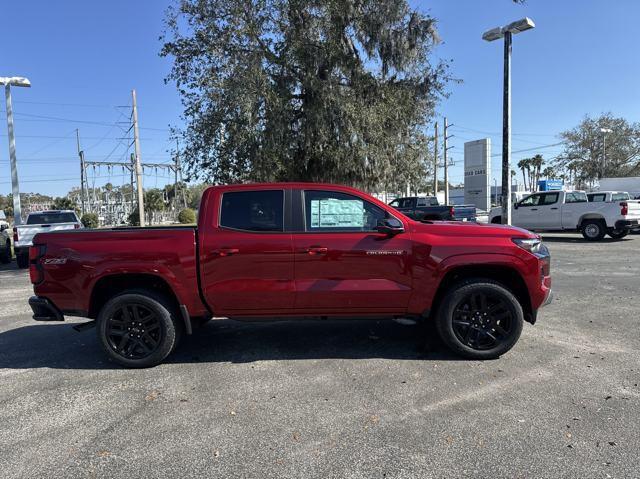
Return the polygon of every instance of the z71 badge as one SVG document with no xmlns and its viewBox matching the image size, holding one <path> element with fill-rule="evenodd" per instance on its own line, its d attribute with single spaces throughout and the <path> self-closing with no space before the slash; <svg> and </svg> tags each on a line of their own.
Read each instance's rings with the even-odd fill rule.
<svg viewBox="0 0 640 479">
<path fill-rule="evenodd" d="M 66 264 L 67 260 L 66 258 L 47 258 L 42 262 L 46 265 L 59 265 Z"/>
</svg>

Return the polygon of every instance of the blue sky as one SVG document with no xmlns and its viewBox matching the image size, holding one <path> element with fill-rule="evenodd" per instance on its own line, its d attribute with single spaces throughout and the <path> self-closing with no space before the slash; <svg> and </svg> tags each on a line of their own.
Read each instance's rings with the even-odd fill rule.
<svg viewBox="0 0 640 479">
<path fill-rule="evenodd" d="M 158 56 L 164 11 L 170 0 L 89 2 L 76 0 L 56 1 L 7 2 L 2 6 L 4 48 L 0 57 L 0 76 L 23 75 L 31 78 L 32 89 L 13 88 L 13 94 L 21 191 L 61 195 L 80 182 L 74 130 L 78 128 L 87 159 L 120 161 L 129 157 L 128 141 L 120 141 L 130 113 L 131 88 L 137 89 L 143 162 L 168 162 L 170 144 L 168 126 L 178 124 L 181 107 L 174 85 L 165 85 L 163 80 L 170 67 L 169 61 Z M 450 174 L 452 182 L 462 181 L 463 142 L 489 136 L 493 143 L 493 172 L 499 172 L 502 87 L 502 43 L 486 43 L 480 39 L 482 31 L 528 15 L 535 21 L 537 28 L 514 37 L 512 72 L 513 76 L 513 151 L 538 148 L 534 151 L 514 153 L 514 160 L 540 152 L 549 158 L 561 153 L 562 146 L 545 147 L 558 142 L 557 133 L 577 125 L 585 115 L 610 111 L 631 121 L 640 121 L 640 42 L 636 20 L 640 17 L 640 2 L 633 0 L 529 0 L 523 7 L 508 0 L 415 0 L 410 3 L 436 17 L 443 42 L 436 51 L 440 58 L 453 60 L 451 73 L 464 83 L 450 85 L 450 95 L 438 108 L 440 122 L 445 115 L 454 124 L 451 155 L 456 164 Z M 3 103 L 0 109 L 0 195 L 11 191 Z M 95 185 L 110 181 L 117 185 L 126 180 L 121 169 L 96 171 Z M 144 187 L 163 186 L 166 173 L 147 170 Z"/>
</svg>

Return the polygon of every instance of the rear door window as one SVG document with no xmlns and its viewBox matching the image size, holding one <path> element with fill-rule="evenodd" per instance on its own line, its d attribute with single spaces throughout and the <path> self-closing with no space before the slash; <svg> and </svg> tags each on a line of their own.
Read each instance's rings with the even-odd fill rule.
<svg viewBox="0 0 640 479">
<path fill-rule="evenodd" d="M 591 194 L 593 195 L 588 195 L 588 201 L 591 202 L 604 202 L 605 200 L 606 195 L 604 194 Z M 569 195 L 567 195 L 567 203 L 570 202 L 569 199 Z"/>
<path fill-rule="evenodd" d="M 567 193 L 565 199 L 565 203 L 585 203 L 589 201 L 587 196 L 586 193 L 582 192 L 570 192 L 572 193 Z"/>
<path fill-rule="evenodd" d="M 37 213 L 29 214 L 27 220 L 27 225 L 51 224 L 62 223 L 74 223 L 78 221 L 76 215 L 72 212 L 64 212 L 60 213 L 56 212 L 57 213 Z"/>
<path fill-rule="evenodd" d="M 549 193 L 544 195 L 542 204 L 545 205 L 549 205 L 557 203 L 559 195 L 558 193 Z"/>
<path fill-rule="evenodd" d="M 248 191 L 228 192 L 223 194 L 219 223 L 221 227 L 254 232 L 282 232 L 284 228 L 284 192 L 280 190 L 259 190 L 257 191 Z"/>
</svg>

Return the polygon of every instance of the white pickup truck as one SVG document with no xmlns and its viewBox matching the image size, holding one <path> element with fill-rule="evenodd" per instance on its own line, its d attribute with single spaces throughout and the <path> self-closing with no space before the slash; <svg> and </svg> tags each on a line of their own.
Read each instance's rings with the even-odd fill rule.
<svg viewBox="0 0 640 479">
<path fill-rule="evenodd" d="M 54 210 L 50 211 L 36 212 L 30 213 L 27 217 L 26 224 L 19 226 L 14 226 L 13 230 L 14 248 L 17 264 L 19 268 L 24 268 L 28 267 L 29 261 L 29 247 L 33 244 L 32 242 L 35 235 L 42 232 L 51 232 L 61 230 L 77 229 L 82 228 L 82 224 L 74 211 L 68 210 Z"/>
<path fill-rule="evenodd" d="M 4 211 L 0 210 L 0 263 L 5 264 L 9 263 L 11 260 L 11 242 L 9 230 L 9 225 L 6 219 Z"/>
<path fill-rule="evenodd" d="M 531 230 L 544 231 L 580 231 L 586 240 L 599 241 L 607 234 L 613 238 L 620 239 L 627 235 L 630 230 L 640 228 L 640 203 L 628 201 L 610 202 L 589 202 L 586 193 L 581 191 L 551 191 L 531 194 L 513 205 L 512 220 L 513 225 Z M 489 221 L 493 223 L 501 223 L 501 208 L 493 208 L 490 213 Z"/>
</svg>

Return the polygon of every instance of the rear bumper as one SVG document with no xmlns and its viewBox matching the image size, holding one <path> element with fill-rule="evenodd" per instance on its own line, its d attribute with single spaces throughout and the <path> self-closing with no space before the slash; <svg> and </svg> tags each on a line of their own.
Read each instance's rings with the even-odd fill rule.
<svg viewBox="0 0 640 479">
<path fill-rule="evenodd" d="M 640 228 L 640 224 L 639 220 L 635 219 L 633 220 L 620 220 L 616 221 L 614 229 L 618 230 L 631 230 Z"/>
<path fill-rule="evenodd" d="M 52 303 L 48 299 L 36 296 L 32 296 L 29 300 L 29 304 L 33 312 L 33 319 L 37 321 L 64 321 L 64 317 L 61 311 Z"/>
</svg>

